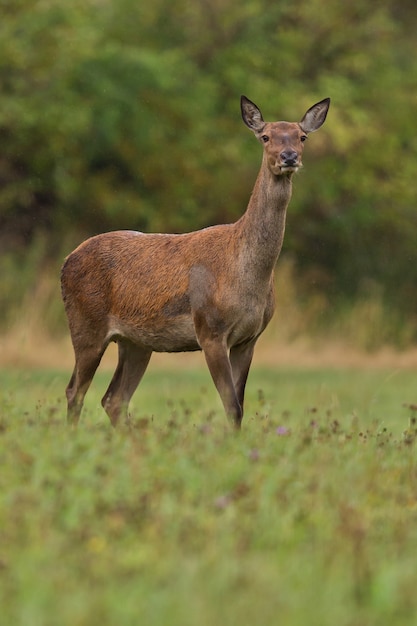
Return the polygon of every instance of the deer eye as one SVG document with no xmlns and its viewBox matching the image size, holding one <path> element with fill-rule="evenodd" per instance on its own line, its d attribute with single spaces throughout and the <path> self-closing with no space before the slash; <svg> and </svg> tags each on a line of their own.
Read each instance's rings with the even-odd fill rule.
<svg viewBox="0 0 417 626">
<path fill-rule="evenodd" d="M 307 135 L 302 135 L 300 138 L 301 142 L 305 142 L 307 139 Z"/>
<path fill-rule="evenodd" d="M 269 141 L 269 137 L 267 135 L 263 135 L 262 134 L 261 139 L 264 143 L 267 143 Z"/>
</svg>

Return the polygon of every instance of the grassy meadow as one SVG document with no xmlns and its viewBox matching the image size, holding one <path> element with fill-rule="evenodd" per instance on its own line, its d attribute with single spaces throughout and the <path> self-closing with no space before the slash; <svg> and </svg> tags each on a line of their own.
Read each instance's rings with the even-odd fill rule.
<svg viewBox="0 0 417 626">
<path fill-rule="evenodd" d="M 408 625 L 417 621 L 417 503 L 416 428 L 417 372 L 405 369 L 315 369 L 254 367 L 248 382 L 246 414 L 241 435 L 228 433 L 220 404 L 205 367 L 162 369 L 151 365 L 133 400 L 131 432 L 115 432 L 98 403 L 111 375 L 106 371 L 99 372 L 90 389 L 79 429 L 70 432 L 66 426 L 63 392 L 70 372 L 7 368 L 0 371 L 0 624 L 19 626 L 137 626 L 196 626 L 272 624 L 323 626 Z"/>
</svg>

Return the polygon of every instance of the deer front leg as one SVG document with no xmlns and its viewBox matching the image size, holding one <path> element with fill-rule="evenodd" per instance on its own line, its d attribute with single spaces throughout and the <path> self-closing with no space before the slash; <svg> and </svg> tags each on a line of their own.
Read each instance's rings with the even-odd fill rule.
<svg viewBox="0 0 417 626">
<path fill-rule="evenodd" d="M 242 344 L 232 347 L 230 351 L 230 360 L 235 388 L 238 400 L 240 404 L 243 414 L 245 388 L 254 352 L 255 342 L 253 342 L 246 344 Z"/>
<path fill-rule="evenodd" d="M 242 417 L 242 408 L 235 389 L 231 364 L 229 358 L 225 335 L 220 330 L 220 323 L 214 331 L 214 315 L 210 325 L 206 316 L 199 311 L 194 313 L 194 324 L 197 338 L 204 354 L 210 373 L 224 406 L 227 417 L 232 423 L 235 429 L 240 429 Z"/>
<path fill-rule="evenodd" d="M 243 414 L 241 405 L 236 392 L 233 377 L 232 370 L 227 349 L 222 340 L 216 339 L 204 341 L 202 347 L 210 373 L 223 403 L 226 414 L 235 429 L 240 429 Z"/>
</svg>

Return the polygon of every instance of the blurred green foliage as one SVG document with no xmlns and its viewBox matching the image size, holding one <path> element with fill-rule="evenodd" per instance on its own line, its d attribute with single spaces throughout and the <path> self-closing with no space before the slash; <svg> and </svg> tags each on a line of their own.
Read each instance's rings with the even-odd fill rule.
<svg viewBox="0 0 417 626">
<path fill-rule="evenodd" d="M 415 113 L 417 106 L 417 15 L 413 1 L 382 0 L 376 4 L 366 0 L 300 0 L 294 3 L 277 0 L 161 0 L 0 0 L 0 245 L 2 253 L 25 257 L 25 251 L 42 236 L 48 240 L 47 253 L 52 257 L 66 253 L 83 238 L 98 232 L 120 228 L 180 232 L 235 219 L 244 211 L 260 164 L 260 148 L 240 121 L 239 98 L 242 92 L 259 104 L 266 119 L 300 119 L 309 106 L 328 95 L 333 101 L 326 125 L 309 143 L 304 160 L 305 168 L 297 177 L 289 217 L 284 253 L 292 257 L 306 292 L 316 288 L 338 301 L 377 290 L 386 301 L 413 316 L 417 308 L 417 227 L 415 212 L 417 148 Z"/>
</svg>

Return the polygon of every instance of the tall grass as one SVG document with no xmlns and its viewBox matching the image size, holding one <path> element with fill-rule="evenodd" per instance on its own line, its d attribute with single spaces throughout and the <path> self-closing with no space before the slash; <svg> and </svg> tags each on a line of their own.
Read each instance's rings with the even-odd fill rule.
<svg viewBox="0 0 417 626">
<path fill-rule="evenodd" d="M 324 293 L 312 290 L 296 273 L 290 259 L 283 257 L 278 263 L 276 275 L 277 309 L 268 331 L 268 339 L 282 345 L 301 339 L 313 346 L 320 346 L 329 341 L 338 342 L 363 351 L 374 351 L 386 345 L 399 349 L 405 349 L 411 346 L 417 337 L 417 318 L 405 318 L 399 310 L 393 309 L 385 302 L 380 289 L 376 285 L 365 294 L 351 301 L 332 300 Z M 60 294 L 60 266 L 65 255 L 70 250 L 71 245 L 64 246 L 65 254 L 48 256 L 48 242 L 40 238 L 27 252 L 23 258 L 17 255 L 0 255 L 0 335 L 3 339 L 3 352 L 7 350 L 6 341 L 9 337 L 8 346 L 30 345 L 30 338 L 38 338 L 41 345 L 69 335 Z"/>
<path fill-rule="evenodd" d="M 345 298 L 332 299 L 329 295 L 311 288 L 302 277 L 298 276 L 290 259 L 283 258 L 278 264 L 276 273 L 277 303 L 276 315 L 272 323 L 276 333 L 286 342 L 298 337 L 306 337 L 314 342 L 339 341 L 364 351 L 373 351 L 387 345 L 402 349 L 412 346 L 417 337 L 417 318 L 405 317 L 400 310 L 394 308 L 384 299 L 382 287 L 370 282 L 368 288 L 355 298 L 349 300 Z"/>
<path fill-rule="evenodd" d="M 417 548 L 417 486 L 415 406 L 410 403 L 416 385 L 413 372 L 289 372 L 255 369 L 249 380 L 247 412 L 241 437 L 232 436 L 224 427 L 224 418 L 206 371 L 149 372 L 135 397 L 131 432 L 113 432 L 99 405 L 108 374 L 99 375 L 91 390 L 80 428 L 75 432 L 66 430 L 62 395 L 67 376 L 50 372 L 0 371 L 0 585 L 1 623 L 19 626 L 84 626 L 99 625 L 195 626 L 271 624 L 323 626 L 408 626 L 416 622 L 415 555 Z"/>
<path fill-rule="evenodd" d="M 53 337 L 62 332 L 65 324 L 63 308 L 60 299 L 60 268 L 64 255 L 50 255 L 47 239 L 40 237 L 25 252 L 0 254 L 0 333 L 5 334 L 12 332 L 20 331 L 22 327 L 34 332 L 46 332 Z"/>
</svg>

